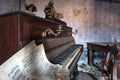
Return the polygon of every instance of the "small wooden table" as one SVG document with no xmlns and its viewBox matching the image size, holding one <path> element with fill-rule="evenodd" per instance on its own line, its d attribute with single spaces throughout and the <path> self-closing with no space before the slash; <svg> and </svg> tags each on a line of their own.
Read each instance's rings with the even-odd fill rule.
<svg viewBox="0 0 120 80">
<path fill-rule="evenodd" d="M 102 52 L 107 54 L 107 53 L 109 49 L 109 47 L 110 47 L 116 44 L 116 45 L 118 52 L 114 62 L 112 74 L 111 72 L 111 76 L 112 75 L 111 79 L 113 80 L 117 80 L 117 76 L 118 78 L 120 76 L 119 72 L 120 73 L 119 69 L 120 71 L 118 62 L 120 59 L 120 42 L 115 43 L 111 42 L 98 42 L 100 43 L 94 42 L 89 42 L 88 44 L 87 42 L 88 54 L 88 63 L 90 66 L 93 65 L 94 57 L 93 58 L 94 51 L 97 51 Z M 109 45 L 109 46 L 108 47 L 108 45 Z"/>
<path fill-rule="evenodd" d="M 117 47 L 120 49 L 120 43 L 117 42 L 117 43 L 114 43 L 114 42 L 89 42 L 87 43 L 87 49 L 88 49 L 88 63 L 89 65 L 92 65 L 94 60 L 93 59 L 94 57 L 93 57 L 94 51 L 103 52 L 103 53 L 107 53 L 108 51 L 109 46 L 113 46 L 114 44 L 117 44 Z M 108 45 L 110 45 L 108 46 Z"/>
</svg>

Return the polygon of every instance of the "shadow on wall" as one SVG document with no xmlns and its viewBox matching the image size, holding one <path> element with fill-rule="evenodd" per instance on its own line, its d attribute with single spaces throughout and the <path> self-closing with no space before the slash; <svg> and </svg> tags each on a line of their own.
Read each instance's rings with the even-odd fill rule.
<svg viewBox="0 0 120 80">
<path fill-rule="evenodd" d="M 120 11 L 118 10 L 120 6 L 120 4 L 110 3 L 103 2 L 99 1 L 95 1 L 94 6 L 94 13 L 95 11 L 93 22 L 94 24 L 92 28 L 91 26 L 91 31 L 94 31 L 90 33 L 92 35 L 90 35 L 93 39 L 93 41 L 98 42 L 112 42 L 119 41 L 117 35 L 120 34 L 120 31 L 116 30 L 120 27 L 119 19 L 120 21 L 119 13 L 120 15 Z"/>
<path fill-rule="evenodd" d="M 89 21 L 88 25 L 87 22 L 84 26 L 80 26 L 83 28 L 79 28 L 79 32 L 80 31 L 78 35 L 79 36 L 75 36 L 76 40 L 77 43 L 81 43 L 80 42 L 84 44 L 85 48 L 87 46 L 86 43 L 87 42 L 119 42 L 120 40 L 120 38 L 116 36 L 119 36 L 120 32 L 120 22 L 119 24 L 120 18 L 120 9 L 119 11 L 120 4 L 112 3 L 108 3 L 99 1 L 95 1 L 91 3 L 89 10 L 90 10 L 87 18 Z"/>
</svg>

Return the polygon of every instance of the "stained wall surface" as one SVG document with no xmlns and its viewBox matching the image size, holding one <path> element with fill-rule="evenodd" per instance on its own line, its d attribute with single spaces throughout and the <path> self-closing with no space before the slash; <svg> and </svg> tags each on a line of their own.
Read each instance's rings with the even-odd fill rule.
<svg viewBox="0 0 120 80">
<path fill-rule="evenodd" d="M 86 46 L 86 42 L 112 42 L 116 40 L 118 43 L 120 40 L 120 12 L 119 7 L 120 9 L 120 4 L 106 2 L 102 2 L 93 0 L 54 0 L 54 4 L 55 10 L 63 15 L 63 19 L 60 19 L 68 23 L 67 24 L 67 25 L 73 28 L 73 33 L 77 28 L 78 32 L 76 35 L 73 35 L 77 44 L 84 44 L 85 48 Z M 32 3 L 36 5 L 38 10 L 35 14 L 41 17 L 45 17 L 44 10 L 45 6 L 48 4 L 49 0 L 26 0 L 27 5 L 28 4 Z"/>
</svg>

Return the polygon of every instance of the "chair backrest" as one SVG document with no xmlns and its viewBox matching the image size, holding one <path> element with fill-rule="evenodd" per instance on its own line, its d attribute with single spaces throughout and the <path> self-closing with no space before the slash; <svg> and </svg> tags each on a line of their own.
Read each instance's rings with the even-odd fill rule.
<svg viewBox="0 0 120 80">
<path fill-rule="evenodd" d="M 116 57 L 118 52 L 116 43 L 115 45 L 111 46 L 107 45 L 108 49 L 108 52 L 107 52 L 105 60 L 103 66 L 103 75 L 108 77 L 112 79 L 113 79 L 113 69 L 115 62 Z"/>
</svg>

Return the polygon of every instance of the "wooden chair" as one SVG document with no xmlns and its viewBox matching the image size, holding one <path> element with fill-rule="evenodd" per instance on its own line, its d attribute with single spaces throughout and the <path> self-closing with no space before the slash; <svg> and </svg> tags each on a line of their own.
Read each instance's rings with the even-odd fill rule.
<svg viewBox="0 0 120 80">
<path fill-rule="evenodd" d="M 107 46 L 108 48 L 108 52 L 107 52 L 105 60 L 103 65 L 102 76 L 107 77 L 108 77 L 112 80 L 113 80 L 113 71 L 114 73 L 113 69 L 114 71 L 116 57 L 118 52 L 117 47 L 118 46 L 115 45 L 111 46 Z"/>
</svg>

